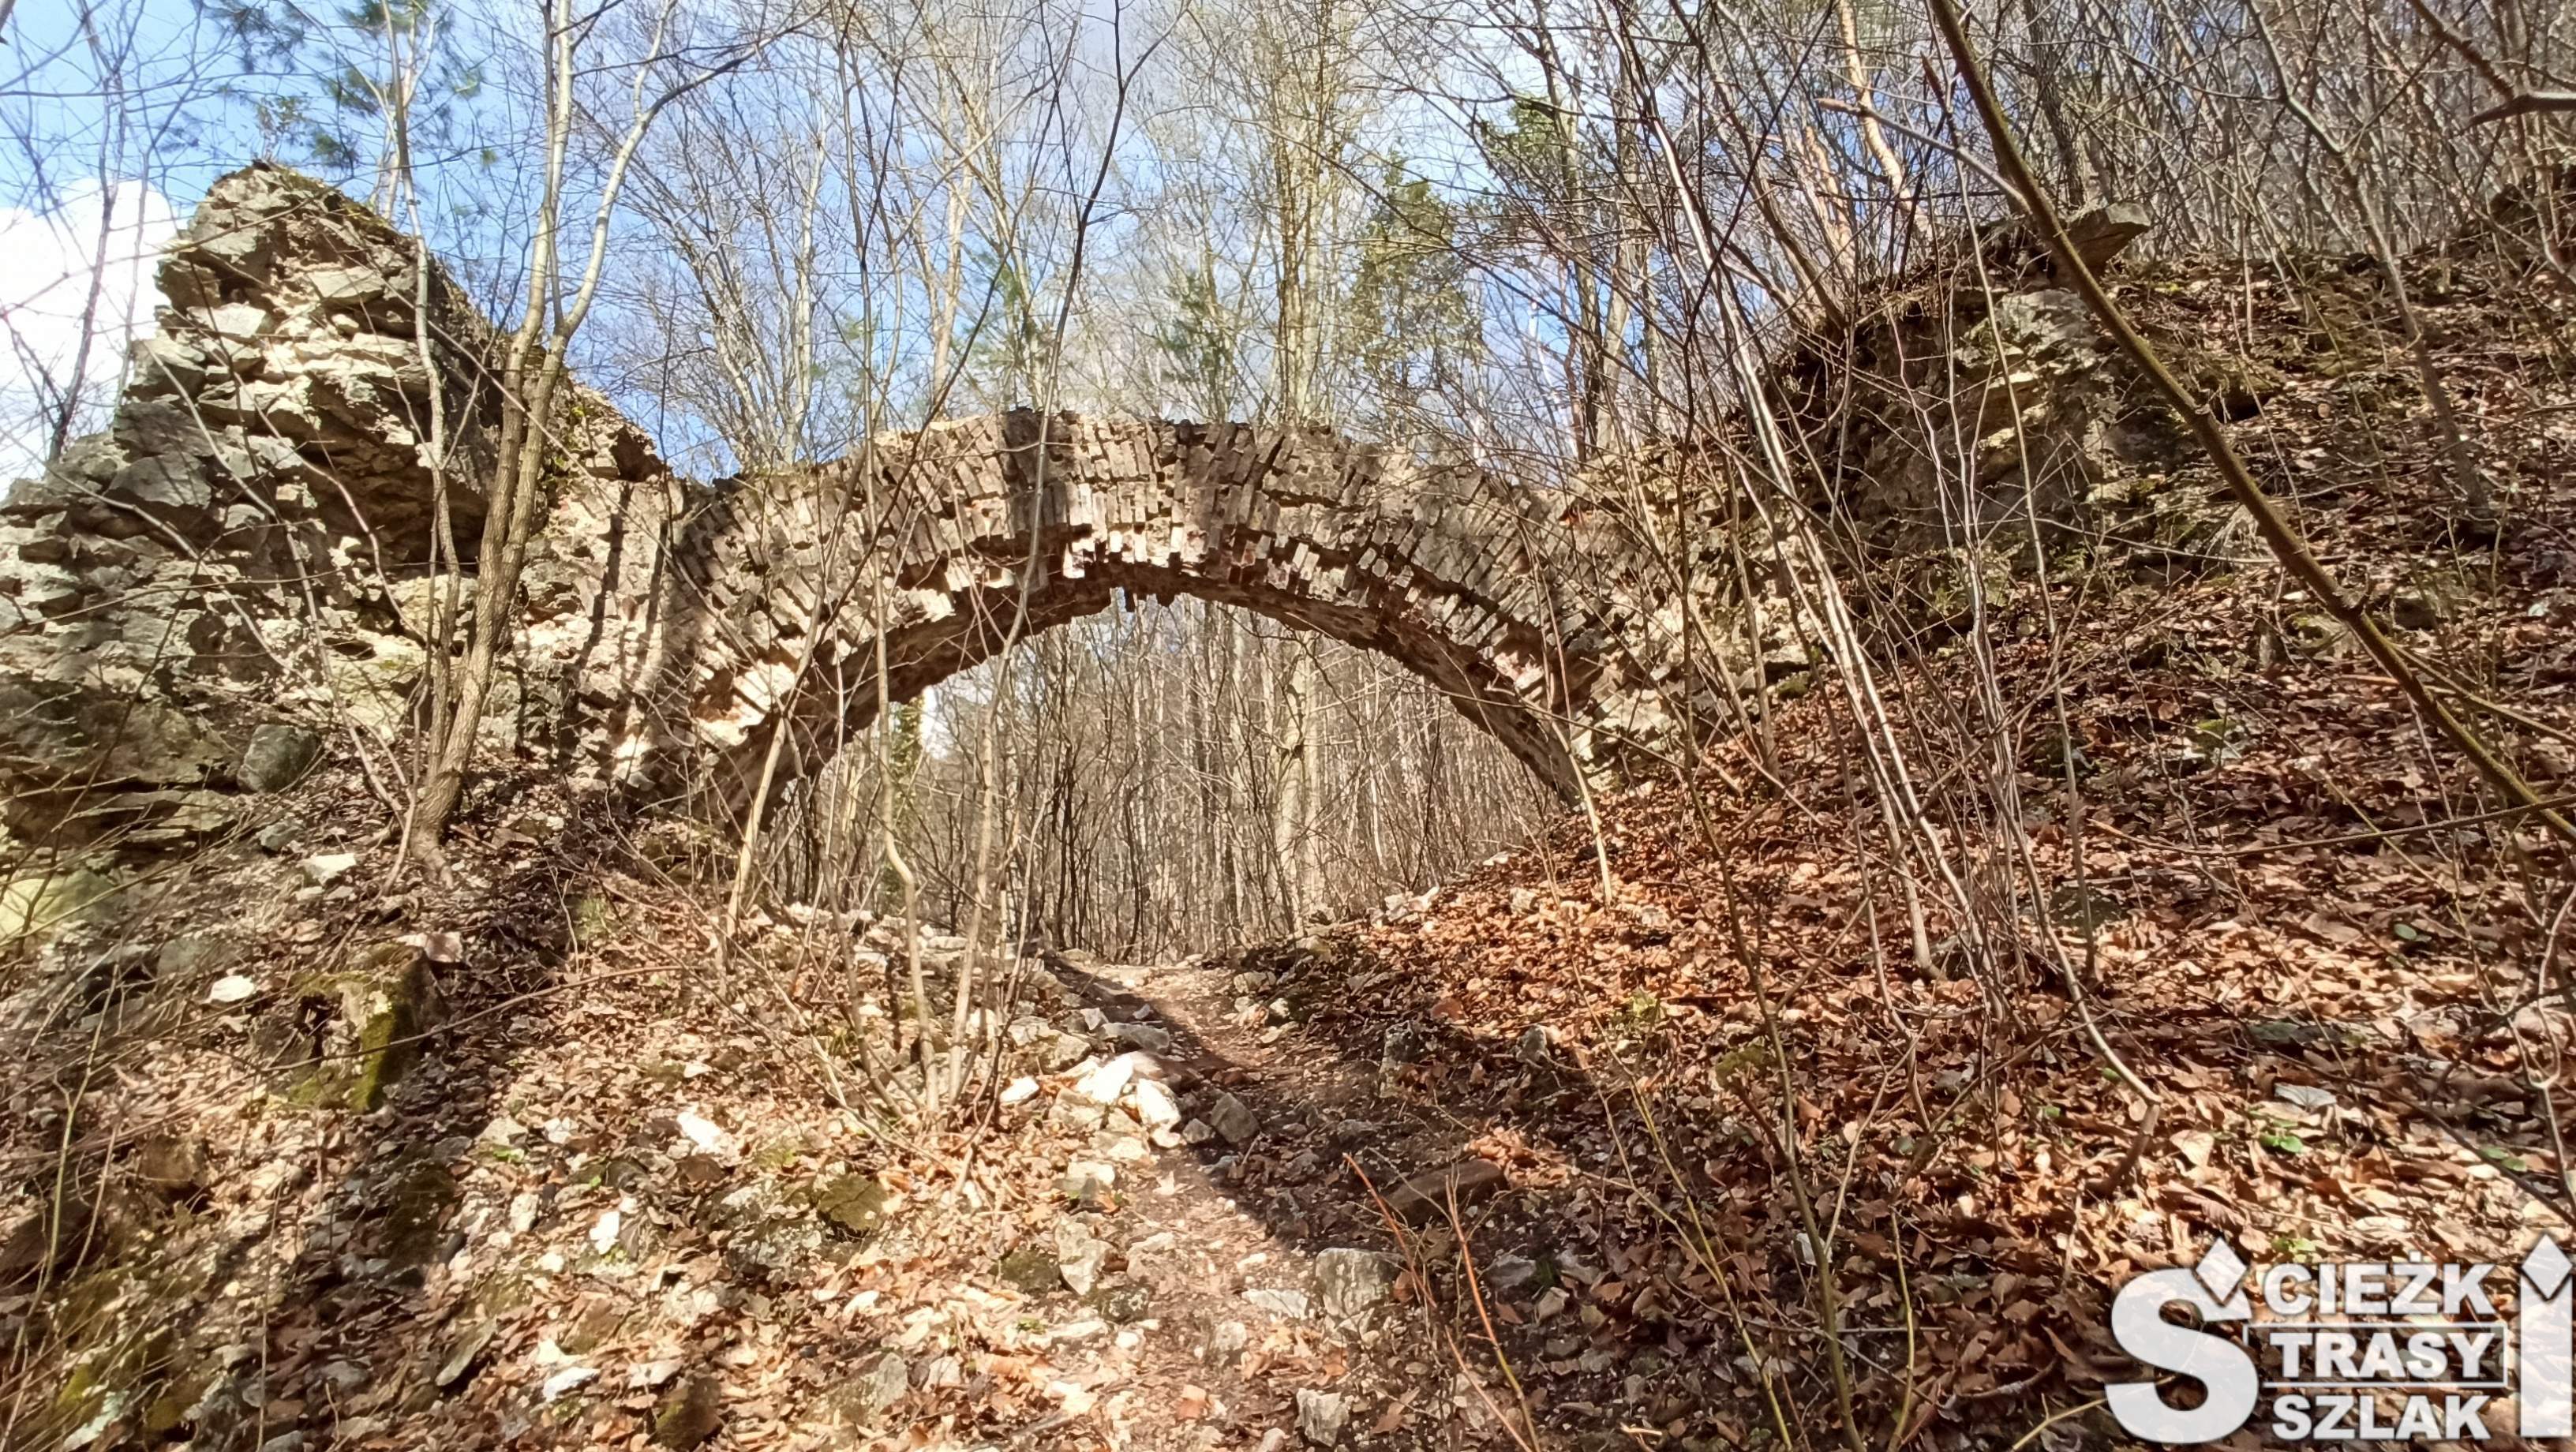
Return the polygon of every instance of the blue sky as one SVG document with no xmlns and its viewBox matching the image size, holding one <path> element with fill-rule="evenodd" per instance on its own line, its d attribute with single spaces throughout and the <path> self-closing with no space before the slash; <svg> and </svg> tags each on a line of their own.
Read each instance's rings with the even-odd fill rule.
<svg viewBox="0 0 2576 1452">
<path fill-rule="evenodd" d="M 28 472 L 48 444 L 46 380 L 68 376 L 86 318 L 91 327 L 85 426 L 98 423 L 130 332 L 149 326 L 151 257 L 217 175 L 263 154 L 312 167 L 311 129 L 336 129 L 359 157 L 378 150 L 377 122 L 333 107 L 320 76 L 336 65 L 375 66 L 381 38 L 348 29 L 337 9 L 270 3 L 265 13 L 304 21 L 309 39 L 291 61 L 249 56 L 201 0 L 20 0 L 0 62 L 0 242 L 11 259 L 0 285 L 0 474 Z M 438 88 L 434 121 L 417 129 L 423 231 L 490 312 L 511 310 L 532 190 L 523 103 L 528 36 L 534 5 L 448 0 L 437 48 L 452 77 L 479 77 L 480 86 Z M 1196 97 L 1167 95 L 1162 76 L 1150 74 L 1122 118 L 1118 158 L 1085 262 L 1086 308 L 1107 288 L 1150 303 L 1175 285 L 1174 225 L 1210 238 L 1221 270 L 1256 308 L 1265 285 L 1224 195 L 1193 225 L 1156 212 L 1177 199 L 1155 123 L 1167 120 L 1204 184 L 1241 185 L 1197 129 Z M 1114 68 L 1104 0 L 1067 0 L 1083 27 L 1068 58 L 1074 90 L 1062 111 L 1049 98 L 1046 37 L 1025 39 L 993 101 L 1017 104 L 1005 164 L 1066 212 L 1092 181 Z M 674 276 L 669 244 L 630 220 L 618 233 L 600 314 L 579 355 L 591 380 L 606 388 L 695 472 L 719 472 L 729 462 L 697 420 L 657 391 L 654 354 L 696 354 L 706 339 L 652 335 L 648 319 L 621 312 Z M 1455 114 L 1417 95 L 1385 96 L 1364 146 L 1395 151 L 1448 188 L 1481 191 L 1489 184 Z M 829 385 L 846 393 L 874 376 L 897 378 L 899 396 L 917 401 L 926 391 L 925 304 L 916 290 L 903 336 L 881 339 L 862 366 L 840 353 Z M 1019 237 L 1041 320 L 1051 322 L 1070 247 L 1061 214 Z M 1487 332 L 1503 349 L 1516 335 L 1550 349 L 1563 331 L 1504 288 L 1487 294 Z M 819 302 L 827 329 L 856 330 L 855 263 L 843 234 L 828 259 L 836 280 Z M 926 186 L 910 153 L 924 144 L 917 115 L 903 115 L 888 159 L 904 186 Z M 1174 23 L 1164 9 L 1131 8 L 1123 18 L 1127 62 Z M 1092 345 L 1088 359 L 1151 358 L 1154 345 L 1141 335 Z M 1102 406 L 1084 388 L 1131 386 L 1106 376 L 1076 379 L 1069 403 Z M 987 238 L 970 289 L 970 314 L 993 266 Z M 1113 406 L 1172 407 L 1185 399 L 1110 395 Z M 1265 370 L 1256 329 L 1243 360 L 1254 384 Z M 100 251 L 101 202 L 113 198 L 116 221 Z M 372 173 L 332 177 L 365 199 Z M 601 367 L 615 335 L 625 374 Z M 1474 68 L 1463 52 L 1442 58 L 1441 67 Z M 922 105 L 918 73 L 904 106 Z"/>
</svg>

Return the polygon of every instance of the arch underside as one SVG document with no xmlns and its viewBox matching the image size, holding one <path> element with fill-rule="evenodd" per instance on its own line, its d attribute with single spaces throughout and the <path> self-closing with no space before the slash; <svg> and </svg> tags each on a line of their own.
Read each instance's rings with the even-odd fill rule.
<svg viewBox="0 0 2576 1452">
<path fill-rule="evenodd" d="M 1632 575 L 1598 530 L 1571 523 L 1563 501 L 1465 465 L 1419 462 L 1315 430 L 1013 412 L 884 437 L 849 461 L 723 486 L 684 520 L 677 550 L 706 636 L 683 672 L 695 681 L 686 720 L 662 736 L 698 764 L 685 775 L 739 810 L 767 779 L 775 786 L 821 767 L 887 703 L 907 701 L 1017 641 L 1109 607 L 1120 594 L 1232 605 L 1393 658 L 1431 684 L 1567 800 L 1594 759 L 1607 682 L 1637 675 L 1620 651 L 1626 620 L 1603 581 Z M 877 682 L 878 620 L 884 620 L 885 680 Z"/>
<path fill-rule="evenodd" d="M 1025 589 L 1008 581 L 956 592 L 946 615 L 899 625 L 885 633 L 885 689 L 878 691 L 875 638 L 861 634 L 810 666 L 786 713 L 768 716 L 721 755 L 713 783 L 722 798 L 740 807 L 757 787 L 775 732 L 785 730 L 773 781 L 790 780 L 820 769 L 848 742 L 869 729 L 883 705 L 904 704 L 1018 643 L 1128 600 L 1193 598 L 1239 608 L 1391 658 L 1427 682 L 1561 796 L 1571 800 L 1579 789 L 1564 733 L 1563 662 L 1515 677 L 1497 664 L 1497 651 L 1463 646 L 1408 609 L 1314 599 L 1225 572 L 1122 563 L 1095 564 L 1077 577 L 1049 567 Z M 1524 662 L 1544 659 L 1546 643 L 1527 639 L 1505 658 Z"/>
</svg>

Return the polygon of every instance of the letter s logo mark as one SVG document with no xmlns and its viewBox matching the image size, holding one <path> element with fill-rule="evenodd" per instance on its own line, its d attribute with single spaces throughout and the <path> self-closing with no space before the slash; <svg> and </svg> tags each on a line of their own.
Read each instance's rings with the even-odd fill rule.
<svg viewBox="0 0 2576 1452">
<path fill-rule="evenodd" d="M 2260 1395 L 2260 1379 L 2253 1359 L 2238 1343 L 2226 1337 L 2164 1321 L 2163 1308 L 2177 1301 L 2194 1306 L 2205 1323 L 2250 1319 L 2251 1309 L 2238 1285 L 2246 1265 L 2221 1238 L 2196 1268 L 2172 1268 L 2140 1275 L 2121 1288 L 2110 1315 L 2113 1336 L 2124 1351 L 2153 1368 L 2186 1376 L 2202 1383 L 2207 1393 L 2200 1407 L 2179 1410 L 2166 1402 L 2153 1381 L 2115 1383 L 2105 1389 L 2109 1409 L 2128 1433 L 2149 1441 L 2173 1444 L 2212 1442 L 2233 1434 L 2251 1417 Z"/>
</svg>

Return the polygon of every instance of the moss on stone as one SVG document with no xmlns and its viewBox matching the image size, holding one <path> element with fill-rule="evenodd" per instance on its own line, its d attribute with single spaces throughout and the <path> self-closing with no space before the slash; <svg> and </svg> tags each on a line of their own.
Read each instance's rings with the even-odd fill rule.
<svg viewBox="0 0 2576 1452">
<path fill-rule="evenodd" d="M 821 1181 L 812 1190 L 811 1197 L 816 1210 L 826 1222 L 847 1237 L 863 1239 L 873 1236 L 882 1225 L 888 1194 L 873 1177 L 856 1174 L 841 1174 Z"/>
<path fill-rule="evenodd" d="M 285 1090 L 290 1102 L 316 1108 L 344 1107 L 364 1112 L 380 1108 L 390 1089 L 416 1066 L 422 1055 L 422 1036 L 438 1022 L 439 1002 L 434 978 L 424 955 L 410 945 L 389 942 L 362 950 L 345 969 L 306 974 L 289 986 L 293 996 L 334 1006 L 336 1022 L 329 1053 Z"/>
<path fill-rule="evenodd" d="M 574 942 L 579 946 L 588 946 L 603 941 L 613 928 L 613 912 L 605 894 L 593 891 L 582 894 L 572 902 L 570 912 Z"/>
<path fill-rule="evenodd" d="M 994 1271 L 997 1278 L 1028 1295 L 1037 1296 L 1049 1294 L 1061 1286 L 1061 1268 L 1057 1257 L 1040 1245 L 1033 1242 L 1021 1246 L 999 1258 Z"/>
<path fill-rule="evenodd" d="M 84 865 L 58 865 L 23 871 L 0 883 L 0 946 L 33 949 L 98 914 L 117 891 L 115 882 Z"/>
</svg>

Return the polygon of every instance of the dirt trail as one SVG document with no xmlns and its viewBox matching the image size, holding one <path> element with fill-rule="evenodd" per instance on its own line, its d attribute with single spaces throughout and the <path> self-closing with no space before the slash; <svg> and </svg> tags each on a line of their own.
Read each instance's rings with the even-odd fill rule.
<svg viewBox="0 0 2576 1452">
<path fill-rule="evenodd" d="M 1088 1382 L 1127 1446 L 1143 1449 L 1322 1444 L 1381 1446 L 1421 1445 L 1429 1408 L 1448 1404 L 1446 1384 L 1384 1216 L 1342 1156 L 1382 1166 L 1370 1178 L 1388 1189 L 1407 1142 L 1440 1137 L 1428 1115 L 1380 1090 L 1380 1068 L 1320 1050 L 1268 976 L 1195 961 L 1165 966 L 1086 965 L 1059 970 L 1117 1041 L 1142 1046 L 1177 1097 L 1183 1128 L 1149 1141 L 1150 1158 L 1120 1170 L 1113 1207 L 1067 1206 L 1067 1245 L 1086 1235 L 1105 1243 L 1115 1277 L 1150 1297 L 1147 1317 L 1100 1343 L 1096 1360 L 1072 1378 Z M 1093 1142 L 1111 1160 L 1134 1141 L 1113 1122 Z"/>
<path fill-rule="evenodd" d="M 214 956 L 156 985 L 171 1003 L 210 1003 L 200 1041 L 150 1060 L 183 1115 L 138 1165 L 197 1157 L 151 1198 L 121 1201 L 134 1232 L 75 1270 L 69 1290 L 110 1309 L 95 1323 L 153 1353 L 132 1382 L 81 1381 L 57 1396 L 62 1423 L 111 1448 L 132 1428 L 188 1426 L 198 1446 L 663 1448 L 763 1452 L 833 1449 L 1165 1449 L 1510 1445 L 1495 1410 L 1512 1402 L 1457 1305 L 1427 1305 L 1413 1255 L 1444 1298 L 1458 1282 L 1444 1213 L 1396 1233 L 1375 1192 L 1402 1206 L 1406 1179 L 1464 1164 L 1481 1174 L 1461 1198 L 1481 1265 L 1516 1257 L 1525 1276 L 1496 1307 L 1514 1354 L 1570 1363 L 1579 1315 L 1543 1279 L 1580 1262 L 1540 1247 L 1548 1194 L 1516 1160 L 1507 1194 L 1492 1132 L 1540 1069 L 1435 1034 L 1433 1008 L 1375 1002 L 1391 978 L 1332 938 L 1157 966 L 1018 962 L 998 1115 L 930 1133 L 840 1094 L 837 1027 L 869 1016 L 826 995 L 871 986 L 844 965 L 881 954 L 892 928 L 806 916 L 767 926 L 715 992 L 688 960 L 703 926 L 687 898 L 620 875 L 607 878 L 615 935 L 532 954 L 528 929 L 583 897 L 543 874 L 500 895 L 512 909 L 461 922 L 433 971 L 440 1022 L 373 1109 L 316 1108 L 260 1067 L 303 1000 L 265 966 L 246 1008 L 216 991 L 235 968 L 386 951 L 349 907 L 261 893 L 290 864 L 245 854 L 234 899 L 271 902 L 236 956 Z M 1576 1397 L 1545 1409 L 1562 1426 L 1603 1425 Z"/>
</svg>

